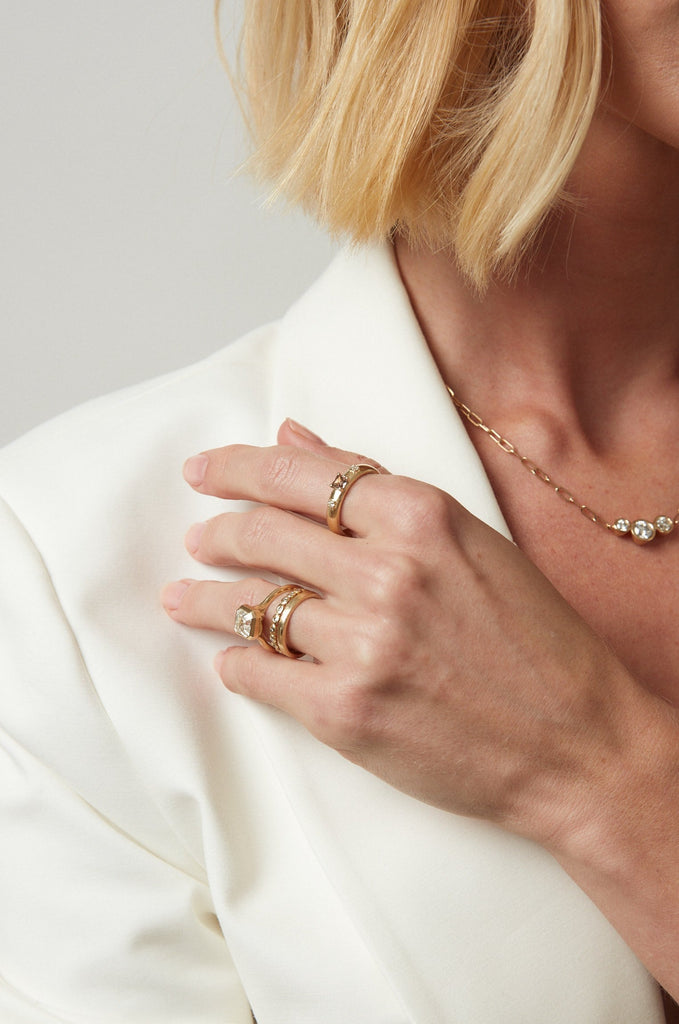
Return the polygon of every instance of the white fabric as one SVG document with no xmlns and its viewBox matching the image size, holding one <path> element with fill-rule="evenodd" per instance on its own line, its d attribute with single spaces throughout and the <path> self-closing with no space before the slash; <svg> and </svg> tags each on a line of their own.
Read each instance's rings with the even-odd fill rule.
<svg viewBox="0 0 679 1024">
<path fill-rule="evenodd" d="M 182 548 L 184 529 L 222 508 L 221 502 L 194 494 L 180 476 L 184 457 L 227 442 L 273 443 L 278 422 L 291 415 L 333 443 L 371 455 L 392 469 L 442 486 L 499 531 L 506 529 L 485 475 L 446 394 L 411 310 L 389 248 L 345 253 L 278 325 L 265 328 L 191 369 L 89 404 L 30 434 L 0 455 L 3 537 L 0 600 L 0 712 L 3 732 L 0 790 L 0 1021 L 150 1024 L 247 1024 L 252 1008 L 260 1024 L 652 1024 L 663 1021 L 657 986 L 590 901 L 540 848 L 483 823 L 462 819 L 418 803 L 346 762 L 280 713 L 223 691 L 211 667 L 212 655 L 225 638 L 181 628 L 167 619 L 157 601 L 163 582 L 201 572 Z"/>
</svg>

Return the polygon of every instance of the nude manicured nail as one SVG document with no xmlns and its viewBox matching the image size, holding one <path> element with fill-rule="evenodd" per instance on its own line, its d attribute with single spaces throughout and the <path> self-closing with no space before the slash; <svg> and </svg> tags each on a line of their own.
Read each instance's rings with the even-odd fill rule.
<svg viewBox="0 0 679 1024">
<path fill-rule="evenodd" d="M 201 485 L 204 480 L 209 460 L 205 455 L 199 455 L 189 458 L 185 463 L 183 469 L 184 478 L 190 485 L 196 487 Z"/>
<path fill-rule="evenodd" d="M 316 441 L 320 443 L 325 444 L 322 438 L 294 420 L 289 417 L 286 422 L 289 427 L 292 431 L 300 436 L 310 440 Z"/>
<path fill-rule="evenodd" d="M 198 549 L 202 535 L 206 525 L 206 522 L 199 522 L 190 527 L 185 537 L 185 546 L 190 553 L 195 553 Z"/>
<path fill-rule="evenodd" d="M 162 604 L 169 611 L 176 611 L 180 604 L 183 596 L 190 585 L 191 581 L 185 580 L 169 583 L 164 589 L 161 596 Z"/>
</svg>

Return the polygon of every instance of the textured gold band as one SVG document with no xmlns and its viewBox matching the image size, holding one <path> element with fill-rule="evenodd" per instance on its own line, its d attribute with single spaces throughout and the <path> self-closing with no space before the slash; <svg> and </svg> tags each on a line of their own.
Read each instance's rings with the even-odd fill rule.
<svg viewBox="0 0 679 1024">
<path fill-rule="evenodd" d="M 317 592 L 301 587 L 291 586 L 281 598 L 274 612 L 268 636 L 268 644 L 276 652 L 286 657 L 297 659 L 303 657 L 305 653 L 289 649 L 287 642 L 287 633 L 291 616 L 298 606 L 306 600 L 321 597 Z"/>
<path fill-rule="evenodd" d="M 328 527 L 334 534 L 341 534 L 345 532 L 341 525 L 340 517 L 342 505 L 351 486 L 364 475 L 378 473 L 374 466 L 363 464 L 357 464 L 351 466 L 346 472 L 338 474 L 332 482 L 330 496 L 327 503 L 326 519 Z"/>
</svg>

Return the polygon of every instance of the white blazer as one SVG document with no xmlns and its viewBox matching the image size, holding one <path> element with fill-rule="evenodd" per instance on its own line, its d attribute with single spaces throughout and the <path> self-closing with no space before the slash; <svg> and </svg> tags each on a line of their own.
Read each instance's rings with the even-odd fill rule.
<svg viewBox="0 0 679 1024">
<path fill-rule="evenodd" d="M 334 444 L 375 457 L 389 468 L 442 486 L 498 531 L 507 531 L 488 481 L 445 390 L 411 310 L 389 248 L 344 253 L 278 325 L 266 327 L 194 367 L 83 406 L 24 437 L 0 455 L 3 536 L 0 605 L 0 705 L 2 749 L 0 788 L 0 1021 L 21 1024 L 247 1024 L 253 1012 L 260 1024 L 659 1024 L 663 1017 L 657 986 L 597 909 L 541 848 L 495 827 L 424 806 L 344 760 L 281 713 L 225 692 L 210 666 L 225 638 L 176 626 L 161 611 L 157 595 L 165 581 L 202 572 L 182 548 L 185 528 L 224 507 L 217 500 L 194 494 L 180 477 L 186 456 L 230 442 L 271 444 L 281 419 L 291 415 Z"/>
</svg>

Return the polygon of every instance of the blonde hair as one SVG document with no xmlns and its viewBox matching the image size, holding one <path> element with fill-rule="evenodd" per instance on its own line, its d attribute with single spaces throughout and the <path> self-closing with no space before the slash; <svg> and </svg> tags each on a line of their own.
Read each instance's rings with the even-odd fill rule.
<svg viewBox="0 0 679 1024">
<path fill-rule="evenodd" d="M 599 0 L 247 0 L 242 55 L 243 92 L 257 149 L 254 165 L 259 176 L 274 183 L 275 192 L 304 207 L 330 230 L 366 242 L 399 230 L 412 243 L 450 249 L 471 281 L 482 288 L 493 274 L 511 271 L 528 248 L 550 209 L 559 199 L 592 118 L 600 88 L 602 50 Z"/>
</svg>

